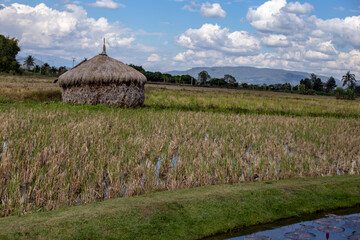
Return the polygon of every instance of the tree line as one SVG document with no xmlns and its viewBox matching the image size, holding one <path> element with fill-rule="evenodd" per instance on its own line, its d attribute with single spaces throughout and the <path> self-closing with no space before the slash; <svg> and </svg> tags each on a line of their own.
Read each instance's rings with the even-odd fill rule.
<svg viewBox="0 0 360 240">
<path fill-rule="evenodd" d="M 183 75 L 171 76 L 173 75 L 166 73 L 156 72 L 146 71 L 142 66 L 132 65 L 134 64 L 130 64 L 128 65 L 132 67 L 146 76 L 147 80 L 151 82 L 158 82 L 171 83 L 184 84 L 197 85 L 198 83 L 196 79 L 189 75 Z"/>
<path fill-rule="evenodd" d="M 347 86 L 347 88 L 345 89 L 337 85 L 335 79 L 331 76 L 325 83 L 313 73 L 309 76 L 311 77 L 300 80 L 300 84 L 298 87 L 298 92 L 301 94 L 305 94 L 309 95 L 325 93 L 331 93 L 335 94 L 337 98 L 341 99 L 340 98 L 352 100 L 354 99 L 356 95 L 360 96 L 360 86 L 357 85 L 356 82 L 355 74 L 351 74 L 349 70 L 345 75 L 342 76 L 343 87 Z"/>
<path fill-rule="evenodd" d="M 260 90 L 285 91 L 303 94 L 335 94 L 337 98 L 354 99 L 356 95 L 360 96 L 360 87 L 356 83 L 355 75 L 350 73 L 350 70 L 342 77 L 343 87 L 347 85 L 347 88 L 338 87 L 334 78 L 330 77 L 325 83 L 313 73 L 307 78 L 301 79 L 299 85 L 293 86 L 289 83 L 281 84 L 274 84 L 268 85 L 264 84 L 260 85 L 243 83 L 238 83 L 234 76 L 226 74 L 221 78 L 217 78 L 211 77 L 207 71 L 201 71 L 196 78 L 189 75 L 181 75 L 173 76 L 167 73 L 155 72 L 147 71 L 141 66 L 131 64 L 129 65 L 145 75 L 150 82 L 159 82 L 207 86 L 212 86 Z M 41 66 L 35 64 L 35 59 L 30 55 L 24 60 L 25 69 L 21 69 L 19 64 L 16 60 L 16 56 L 20 50 L 17 39 L 0 35 L 0 72 L 4 72 L 16 74 L 22 74 L 24 71 L 49 76 L 57 77 L 67 71 L 66 67 L 64 66 L 57 68 L 46 63 Z"/>
<path fill-rule="evenodd" d="M 23 74 L 24 72 L 28 72 L 35 73 L 48 76 L 54 76 L 52 77 L 59 76 L 67 70 L 65 66 L 57 68 L 54 66 L 51 67 L 48 63 L 45 63 L 41 66 L 35 64 L 35 59 L 31 55 L 26 58 L 24 62 L 25 69 L 21 68 L 20 63 L 16 60 L 16 56 L 21 49 L 18 45 L 18 40 L 14 38 L 7 37 L 0 34 L 0 72 L 4 72 L 14 74 Z"/>
<path fill-rule="evenodd" d="M 26 72 L 30 72 L 47 76 L 57 77 L 66 72 L 67 70 L 66 66 L 61 66 L 58 68 L 54 66 L 50 66 L 48 63 L 44 63 L 42 66 L 36 65 L 35 64 L 35 59 L 30 55 L 24 60 L 25 70 Z"/>
</svg>

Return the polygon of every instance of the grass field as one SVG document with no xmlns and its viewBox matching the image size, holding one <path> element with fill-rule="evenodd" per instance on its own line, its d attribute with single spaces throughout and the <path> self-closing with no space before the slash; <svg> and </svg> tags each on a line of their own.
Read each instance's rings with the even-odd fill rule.
<svg viewBox="0 0 360 240">
<path fill-rule="evenodd" d="M 338 176 L 331 177 L 296 179 L 227 185 L 210 186 L 174 191 L 165 191 L 128 198 L 119 198 L 80 206 L 33 214 L 25 216 L 14 216 L 0 219 L 0 239 L 185 239 L 199 239 L 213 234 L 230 230 L 236 227 L 243 227 L 326 210 L 327 214 L 333 209 L 343 207 L 351 207 L 358 203 L 360 198 L 360 176 Z"/>
<path fill-rule="evenodd" d="M 298 177 L 329 176 L 360 173 L 360 104 L 359 100 L 351 101 L 337 100 L 333 97 L 308 96 L 280 93 L 222 89 L 196 88 L 180 86 L 169 86 L 147 85 L 145 107 L 135 109 L 123 109 L 100 106 L 75 106 L 63 104 L 59 99 L 60 89 L 52 83 L 53 79 L 42 79 L 23 77 L 0 76 L 0 177 L 1 216 L 18 215 L 59 208 L 64 206 L 81 205 L 104 199 L 132 196 L 156 191 L 171 190 L 209 185 L 285 179 Z"/>
</svg>

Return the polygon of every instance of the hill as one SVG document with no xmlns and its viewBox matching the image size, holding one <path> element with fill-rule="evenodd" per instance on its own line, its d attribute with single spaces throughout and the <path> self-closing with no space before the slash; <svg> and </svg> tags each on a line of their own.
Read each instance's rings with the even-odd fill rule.
<svg viewBox="0 0 360 240">
<path fill-rule="evenodd" d="M 171 71 L 167 73 L 174 75 L 184 75 L 188 74 L 196 78 L 197 78 L 199 73 L 204 70 L 208 72 L 211 75 L 209 76 L 218 78 L 222 77 L 226 74 L 230 74 L 236 78 L 237 82 L 242 83 L 255 84 L 259 85 L 264 84 L 270 85 L 271 84 L 285 83 L 289 83 L 293 85 L 298 85 L 301 79 L 310 77 L 310 73 L 294 71 L 290 71 L 279 69 L 264 68 L 260 68 L 241 66 L 236 67 L 200 67 L 192 68 L 188 70 L 184 71 Z M 327 81 L 329 77 L 323 76 L 319 76 L 323 82 Z"/>
</svg>

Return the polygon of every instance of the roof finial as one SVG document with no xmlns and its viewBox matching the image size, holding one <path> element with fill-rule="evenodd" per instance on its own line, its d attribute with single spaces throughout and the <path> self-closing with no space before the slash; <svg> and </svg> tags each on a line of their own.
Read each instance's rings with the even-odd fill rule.
<svg viewBox="0 0 360 240">
<path fill-rule="evenodd" d="M 103 50 L 101 54 L 103 55 L 107 55 L 106 52 L 105 39 L 104 37 L 104 39 Z"/>
</svg>

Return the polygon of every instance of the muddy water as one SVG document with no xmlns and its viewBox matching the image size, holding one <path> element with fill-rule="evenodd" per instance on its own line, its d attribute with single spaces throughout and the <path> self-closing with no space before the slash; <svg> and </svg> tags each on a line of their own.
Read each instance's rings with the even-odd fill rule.
<svg viewBox="0 0 360 240">
<path fill-rule="evenodd" d="M 306 240 L 311 239 L 338 240 L 336 239 L 360 240 L 360 207 L 333 211 L 329 211 L 326 213 L 320 213 L 301 217 L 278 221 L 272 223 L 236 230 L 229 233 L 215 236 L 207 239 L 210 240 L 224 239 L 239 240 L 284 240 L 291 239 Z"/>
</svg>

